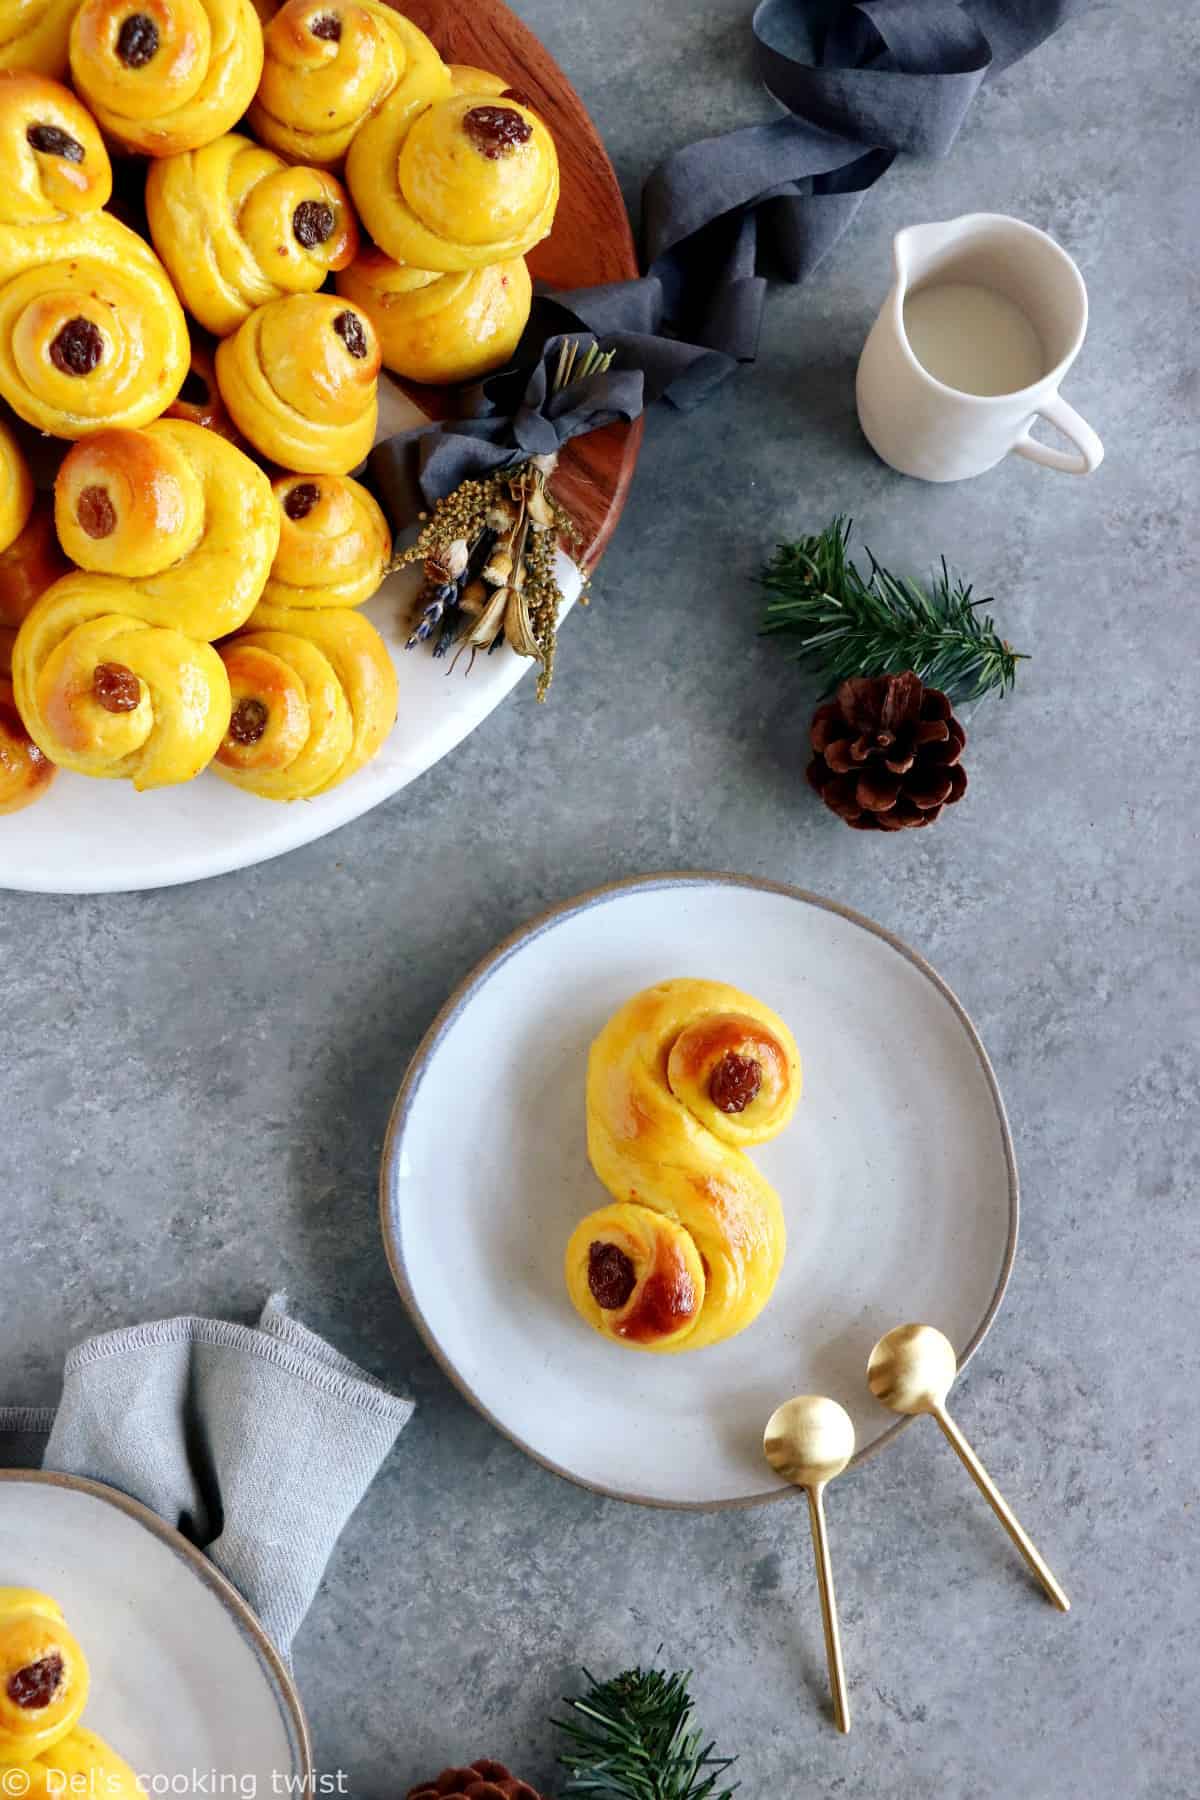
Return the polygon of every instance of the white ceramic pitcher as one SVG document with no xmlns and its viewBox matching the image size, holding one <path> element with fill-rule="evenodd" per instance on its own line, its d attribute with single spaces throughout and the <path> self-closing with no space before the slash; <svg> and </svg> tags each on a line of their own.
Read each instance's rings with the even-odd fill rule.
<svg viewBox="0 0 1200 1800">
<path fill-rule="evenodd" d="M 1092 473 L 1104 457 L 1100 438 L 1057 391 L 1084 341 L 1088 312 L 1086 289 L 1076 264 L 1046 233 L 1022 221 L 999 214 L 977 213 L 902 229 L 894 239 L 895 283 L 867 339 L 859 364 L 856 387 L 858 414 L 866 437 L 882 459 L 901 472 L 932 481 L 955 481 L 983 473 L 1012 451 L 1048 467 L 1079 474 Z M 920 288 L 951 282 L 988 288 L 1017 304 L 1035 329 L 1042 345 L 1044 372 L 1037 381 L 1010 392 L 979 395 L 949 386 L 931 374 L 916 357 L 904 327 L 905 298 Z M 1074 455 L 1042 444 L 1030 435 L 1036 418 L 1044 418 L 1078 447 Z"/>
</svg>

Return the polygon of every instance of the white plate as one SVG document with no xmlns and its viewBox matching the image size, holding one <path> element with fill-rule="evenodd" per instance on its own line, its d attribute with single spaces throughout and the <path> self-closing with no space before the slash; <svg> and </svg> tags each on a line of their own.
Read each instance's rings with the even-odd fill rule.
<svg viewBox="0 0 1200 1800">
<path fill-rule="evenodd" d="M 861 1457 L 904 1428 L 869 1396 L 864 1371 L 871 1345 L 888 1327 L 911 1319 L 939 1325 L 965 1360 L 995 1315 L 1015 1252 L 1018 1201 L 1015 1164 L 1003 1104 L 983 1048 L 956 997 L 916 954 L 866 919 L 802 891 L 733 876 L 676 875 L 619 884 L 566 903 L 508 940 L 465 981 L 429 1031 L 399 1091 L 380 1176 L 383 1228 L 395 1279 L 429 1345 L 463 1392 L 508 1436 L 556 1472 L 615 1497 L 676 1506 L 750 1504 L 784 1491 L 761 1457 L 761 1433 L 774 1406 L 798 1391 L 832 1394 L 852 1413 Z M 577 1317 L 564 1291 L 563 1251 L 575 1223 L 606 1198 L 585 1156 L 584 1079 L 589 1044 L 608 1016 L 640 987 L 677 975 L 721 978 L 771 1004 L 795 1031 L 804 1065 L 804 1093 L 791 1126 L 755 1156 L 785 1200 L 790 1250 L 773 1300 L 753 1326 L 729 1343 L 670 1357 L 647 1356 L 606 1343 Z"/>
<path fill-rule="evenodd" d="M 405 652 L 417 572 L 391 578 L 363 610 L 383 635 L 399 674 L 398 722 L 377 758 L 340 787 L 311 801 L 282 804 L 248 795 L 208 773 L 188 784 L 139 795 L 125 781 L 99 781 L 61 771 L 44 799 L 18 813 L 0 819 L 0 888 L 51 893 L 91 893 L 163 887 L 225 873 L 269 859 L 316 840 L 385 801 L 451 751 L 501 702 L 533 664 L 503 647 L 492 656 L 478 658 L 468 679 L 463 659 L 451 674 L 448 659 L 435 661 L 426 648 Z M 381 384 L 380 438 L 422 421 L 424 416 L 388 382 Z M 581 588 L 577 568 L 560 552 L 557 572 L 565 600 L 572 604 Z"/>
<path fill-rule="evenodd" d="M 143 1780 L 148 1795 L 222 1790 L 177 1785 L 212 1770 L 231 1778 L 225 1793 L 311 1792 L 311 1753 L 301 1704 L 280 1659 L 244 1602 L 204 1557 L 141 1505 L 102 1485 L 59 1475 L 0 1471 L 0 1585 L 35 1587 L 58 1601 L 91 1666 L 91 1692 L 83 1722 L 111 1743 Z"/>
</svg>

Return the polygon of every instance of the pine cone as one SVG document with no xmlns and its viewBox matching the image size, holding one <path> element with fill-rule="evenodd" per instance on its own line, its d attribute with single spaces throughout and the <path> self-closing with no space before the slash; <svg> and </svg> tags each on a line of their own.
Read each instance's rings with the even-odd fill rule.
<svg viewBox="0 0 1200 1800">
<path fill-rule="evenodd" d="M 479 1759 L 469 1767 L 445 1769 L 433 1782 L 420 1785 L 410 1790 L 406 1800 L 546 1800 L 528 1784 L 512 1776 L 503 1764 L 489 1759 Z"/>
<path fill-rule="evenodd" d="M 856 830 L 896 830 L 932 824 L 944 806 L 956 803 L 967 789 L 967 777 L 959 763 L 966 737 L 944 692 L 924 685 L 912 671 L 903 674 L 844 680 L 833 701 L 817 708 L 809 733 L 814 755 L 807 769 L 808 781 L 830 809 Z"/>
</svg>

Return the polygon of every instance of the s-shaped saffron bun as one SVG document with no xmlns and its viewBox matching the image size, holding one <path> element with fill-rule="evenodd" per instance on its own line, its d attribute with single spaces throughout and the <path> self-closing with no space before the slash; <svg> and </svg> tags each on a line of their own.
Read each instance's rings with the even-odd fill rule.
<svg viewBox="0 0 1200 1800">
<path fill-rule="evenodd" d="M 380 341 L 384 366 L 410 380 L 434 385 L 471 381 L 505 365 L 512 358 L 529 318 L 533 286 L 523 257 L 473 270 L 447 274 L 400 265 L 374 246 L 367 246 L 337 278 L 337 291 L 354 301 L 370 317 Z"/>
<path fill-rule="evenodd" d="M 278 542 L 278 512 L 266 474 L 223 438 L 198 426 L 162 419 L 142 432 L 111 431 L 81 443 L 64 460 L 55 489 L 58 536 L 79 567 L 38 598 L 19 630 L 12 658 L 16 705 L 32 738 L 53 762 L 93 777 L 130 779 L 137 790 L 188 781 L 211 760 L 229 724 L 230 686 L 213 643 L 244 624 L 264 585 Z"/>
<path fill-rule="evenodd" d="M 62 222 L 25 232 L 0 232 L 0 395 L 25 422 L 57 437 L 76 439 L 111 426 L 143 426 L 159 416 L 178 393 L 188 370 L 190 348 L 185 317 L 168 277 L 150 247 L 117 220 L 102 212 L 86 220 Z M 10 249 L 18 269 L 10 273 L 3 260 Z"/>
<path fill-rule="evenodd" d="M 284 468 L 306 473 L 347 474 L 365 459 L 374 441 L 378 407 L 377 390 L 381 356 L 377 337 L 368 317 L 351 303 L 326 294 L 292 295 L 258 308 L 216 351 L 216 369 L 221 395 L 236 426 L 255 449 Z"/>
<path fill-rule="evenodd" d="M 213 765 L 215 772 L 242 789 L 279 802 L 310 798 L 341 784 L 377 754 L 396 720 L 397 680 L 388 650 L 376 629 L 361 613 L 343 609 L 299 609 L 263 604 L 257 608 L 246 631 L 221 646 L 232 694 L 231 724 Z"/>
<path fill-rule="evenodd" d="M 78 1725 L 52 1749 L 27 1766 L 25 1772 L 30 1778 L 30 1786 L 25 1792 L 29 1800 L 63 1800 L 64 1796 L 88 1796 L 95 1800 L 144 1800 L 146 1791 L 132 1768 L 97 1733 Z"/>
<path fill-rule="evenodd" d="M 49 1596 L 29 1589 L 0 1588 L 0 1764 L 24 1765 L 55 1747 L 73 1728 L 84 1710 L 88 1694 L 89 1672 L 84 1652 L 67 1626 L 60 1608 Z"/>
<path fill-rule="evenodd" d="M 112 167 L 96 123 L 74 94 L 57 82 L 32 72 L 0 73 L 0 275 L 42 256 L 41 242 L 25 243 L 24 235 L 44 226 L 61 224 L 97 212 L 108 203 L 112 189 Z"/>
<path fill-rule="evenodd" d="M 0 419 L 0 554 L 18 538 L 27 523 L 34 501 L 33 482 L 22 451 L 10 429 Z"/>
<path fill-rule="evenodd" d="M 33 803 L 47 792 L 56 770 L 30 737 L 16 708 L 12 681 L 6 670 L 11 647 L 6 641 L 12 636 L 0 626 L 0 815 L 12 814 Z"/>
<path fill-rule="evenodd" d="M 800 1059 L 793 1037 L 779 1016 L 753 997 L 721 982 L 683 979 L 659 983 L 631 998 L 606 1025 L 590 1049 L 586 1100 L 589 1159 L 613 1200 L 580 1223 L 566 1248 L 566 1281 L 574 1307 L 602 1335 L 627 1348 L 663 1352 L 697 1349 L 732 1337 L 752 1323 L 772 1295 L 783 1261 L 787 1237 L 780 1198 L 744 1151 L 775 1136 L 789 1123 L 801 1091 Z"/>
<path fill-rule="evenodd" d="M 261 599 L 264 604 L 305 608 L 354 607 L 364 602 L 379 589 L 391 552 L 391 533 L 383 512 L 368 490 L 348 477 L 287 475 L 277 478 L 272 487 L 280 510 L 280 545 Z"/>
<path fill-rule="evenodd" d="M 521 257 L 551 232 L 559 193 L 559 168 L 553 140 L 537 113 L 514 98 L 456 93 L 416 113 L 393 98 L 356 135 L 347 157 L 346 178 L 361 220 L 375 242 L 395 260 L 417 269 L 453 272 Z"/>
<path fill-rule="evenodd" d="M 0 20 L 0 70 L 26 69 L 57 78 L 66 74 L 68 60 L 68 43 L 70 28 L 80 0 L 6 0 Z"/>
<path fill-rule="evenodd" d="M 234 331 L 257 306 L 292 292 L 316 292 L 331 271 L 343 268 L 354 258 L 358 245 L 358 227 L 342 184 L 324 170 L 287 165 L 279 155 L 231 132 L 202 148 L 153 162 L 146 184 L 146 205 L 153 242 L 188 310 L 202 326 L 220 338 Z"/>
<path fill-rule="evenodd" d="M 262 27 L 250 0 L 83 0 L 70 31 L 70 61 L 73 84 L 104 130 L 126 149 L 155 157 L 201 147 L 229 130 L 246 111 L 258 84 L 263 62 Z"/>
<path fill-rule="evenodd" d="M 266 26 L 264 68 L 248 123 L 258 139 L 290 160 L 330 168 L 339 166 L 359 128 L 390 97 L 407 110 L 416 110 L 450 91 L 450 76 L 429 38 L 403 14 L 375 0 L 289 0 Z"/>
</svg>

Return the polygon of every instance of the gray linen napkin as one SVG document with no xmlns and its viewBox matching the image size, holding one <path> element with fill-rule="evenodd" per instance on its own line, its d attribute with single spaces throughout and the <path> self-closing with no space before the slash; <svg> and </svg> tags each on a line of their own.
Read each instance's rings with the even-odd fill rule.
<svg viewBox="0 0 1200 1800">
<path fill-rule="evenodd" d="M 38 1433 L 49 1431 L 44 1467 L 97 1479 L 136 1497 L 200 1547 L 242 1593 L 284 1655 L 315 1594 L 335 1542 L 414 1409 L 410 1401 L 399 1399 L 287 1314 L 284 1296 L 271 1296 L 256 1329 L 189 1315 L 106 1333 L 80 1343 L 66 1359 L 62 1398 L 56 1416 L 29 1409 L 0 1409 L 0 1461 L 12 1464 L 32 1451 Z"/>
</svg>

